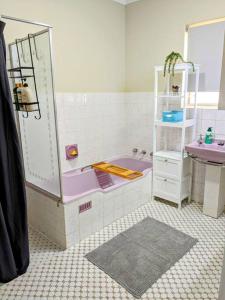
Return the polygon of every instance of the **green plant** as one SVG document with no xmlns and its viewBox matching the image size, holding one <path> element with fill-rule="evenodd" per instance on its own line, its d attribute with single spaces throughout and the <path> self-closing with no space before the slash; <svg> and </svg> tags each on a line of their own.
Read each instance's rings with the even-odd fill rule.
<svg viewBox="0 0 225 300">
<path fill-rule="evenodd" d="M 184 61 L 184 60 L 181 54 L 177 52 L 172 51 L 166 58 L 165 60 L 164 67 L 164 78 L 166 75 L 167 70 L 169 74 L 170 74 L 172 70 L 172 76 L 174 76 L 174 72 L 176 63 L 180 60 L 183 63 L 187 63 L 192 65 L 193 71 L 194 72 L 195 70 L 194 63 L 189 61 Z"/>
</svg>

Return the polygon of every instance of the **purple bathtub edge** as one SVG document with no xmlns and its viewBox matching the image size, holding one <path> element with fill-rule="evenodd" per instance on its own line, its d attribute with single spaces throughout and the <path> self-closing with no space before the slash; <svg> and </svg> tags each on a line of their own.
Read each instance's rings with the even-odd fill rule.
<svg viewBox="0 0 225 300">
<path fill-rule="evenodd" d="M 134 170 L 141 171 L 143 174 L 143 176 L 133 180 L 127 180 L 117 176 L 111 175 L 114 184 L 106 189 L 101 188 L 98 183 L 97 178 L 93 169 L 89 169 L 82 172 L 79 168 L 72 171 L 65 172 L 63 175 L 63 203 L 66 204 L 96 192 L 107 193 L 113 190 L 120 188 L 120 187 L 128 184 L 132 184 L 133 181 L 142 180 L 142 178 L 146 176 L 152 169 L 152 162 L 149 160 L 139 160 L 132 157 L 124 156 L 109 161 L 122 167 L 128 168 Z"/>
</svg>

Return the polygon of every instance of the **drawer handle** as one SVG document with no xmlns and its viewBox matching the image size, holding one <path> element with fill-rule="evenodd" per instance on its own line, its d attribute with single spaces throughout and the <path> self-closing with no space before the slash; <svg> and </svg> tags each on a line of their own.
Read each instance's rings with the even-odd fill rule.
<svg viewBox="0 0 225 300">
<path fill-rule="evenodd" d="M 167 179 L 164 179 L 164 182 L 167 182 Z"/>
<path fill-rule="evenodd" d="M 168 159 L 165 159 L 164 162 L 168 162 Z"/>
</svg>

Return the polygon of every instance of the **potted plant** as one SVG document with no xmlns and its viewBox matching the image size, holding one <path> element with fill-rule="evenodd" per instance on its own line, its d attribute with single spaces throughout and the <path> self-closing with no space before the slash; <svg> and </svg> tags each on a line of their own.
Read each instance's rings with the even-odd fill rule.
<svg viewBox="0 0 225 300">
<path fill-rule="evenodd" d="M 178 85 L 172 85 L 172 92 L 174 93 L 178 93 L 180 88 Z"/>
<path fill-rule="evenodd" d="M 164 76 L 165 78 L 167 71 L 170 76 L 171 72 L 173 77 L 174 76 L 175 70 L 175 66 L 179 60 L 182 63 L 187 63 L 192 65 L 193 71 L 194 72 L 195 70 L 194 63 L 190 61 L 184 61 L 184 60 L 181 54 L 177 52 L 172 51 L 166 58 L 165 60 L 164 67 Z"/>
</svg>

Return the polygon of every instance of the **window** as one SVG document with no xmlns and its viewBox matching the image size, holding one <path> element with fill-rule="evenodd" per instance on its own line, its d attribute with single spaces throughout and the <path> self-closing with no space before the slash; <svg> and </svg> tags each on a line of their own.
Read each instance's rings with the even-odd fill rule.
<svg viewBox="0 0 225 300">
<path fill-rule="evenodd" d="M 205 92 L 199 91 L 197 95 L 197 101 L 198 107 L 215 108 L 217 108 L 218 104 L 219 96 L 219 92 Z M 194 105 L 194 94 L 195 93 L 191 92 L 189 94 L 189 102 L 190 106 Z"/>
<path fill-rule="evenodd" d="M 214 108 L 218 105 L 220 86 L 222 65 L 224 48 L 225 20 L 225 18 L 217 19 L 199 23 L 193 24 L 187 26 L 186 34 L 185 57 L 189 60 L 200 65 L 200 74 L 198 99 L 198 105 L 201 106 L 214 107 Z M 190 105 L 193 104 L 193 100 L 192 93 L 190 93 Z"/>
</svg>

